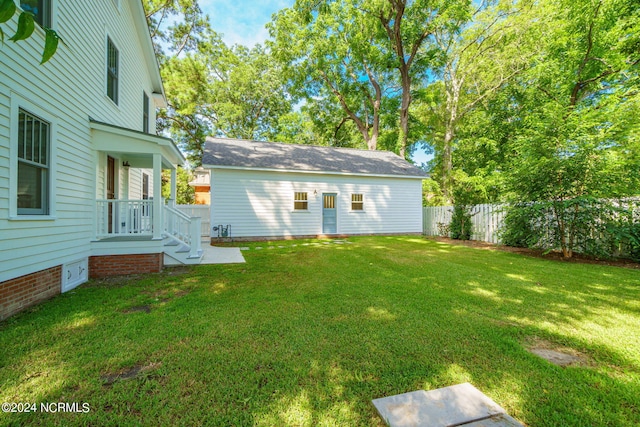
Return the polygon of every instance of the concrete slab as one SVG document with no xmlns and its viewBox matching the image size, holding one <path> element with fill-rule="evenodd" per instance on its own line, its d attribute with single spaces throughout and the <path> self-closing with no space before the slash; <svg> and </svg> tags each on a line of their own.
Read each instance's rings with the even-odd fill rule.
<svg viewBox="0 0 640 427">
<path fill-rule="evenodd" d="M 523 425 L 515 419 L 507 414 L 500 414 L 484 420 L 463 424 L 464 427 L 523 427 Z"/>
<path fill-rule="evenodd" d="M 245 263 L 245 260 L 241 253 L 240 249 L 236 247 L 225 248 L 207 245 L 202 245 L 203 253 L 203 257 L 200 264 L 220 264 L 241 263 Z"/>
<path fill-rule="evenodd" d="M 502 408 L 469 383 L 461 384 L 429 391 L 421 390 L 378 399 L 372 401 L 382 418 L 391 427 L 449 427 L 466 425 L 506 414 Z M 485 424 L 492 427 L 505 426 L 522 426 L 516 420 L 512 419 L 516 424 Z M 479 424 L 474 427 L 479 427 L 483 424 Z"/>
</svg>

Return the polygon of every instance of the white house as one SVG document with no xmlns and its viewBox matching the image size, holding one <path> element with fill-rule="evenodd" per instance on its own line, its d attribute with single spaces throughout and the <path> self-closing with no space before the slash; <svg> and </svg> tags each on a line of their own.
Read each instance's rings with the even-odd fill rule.
<svg viewBox="0 0 640 427">
<path fill-rule="evenodd" d="M 211 170 L 211 212 L 212 238 L 229 237 L 242 239 L 307 237 L 325 235 L 391 234 L 422 233 L 422 180 L 427 176 L 424 172 L 393 153 L 382 151 L 373 151 L 214 138 L 207 138 L 203 159 L 203 168 Z"/>
<path fill-rule="evenodd" d="M 191 241 L 192 229 L 199 235 L 199 224 L 164 204 L 161 195 L 161 173 L 163 169 L 172 170 L 172 191 L 175 196 L 175 169 L 185 161 L 173 141 L 155 134 L 155 108 L 165 104 L 163 87 L 141 1 L 39 0 L 36 20 L 39 24 L 31 38 L 15 43 L 6 41 L 0 48 L 0 320 L 37 302 L 74 287 L 93 276 L 159 271 L 165 262 L 193 262 L 199 256 L 199 237 Z M 55 29 L 62 39 L 55 56 L 44 65 L 38 65 L 45 39 L 41 25 Z M 18 14 L 2 27 L 6 35 L 14 34 Z"/>
</svg>

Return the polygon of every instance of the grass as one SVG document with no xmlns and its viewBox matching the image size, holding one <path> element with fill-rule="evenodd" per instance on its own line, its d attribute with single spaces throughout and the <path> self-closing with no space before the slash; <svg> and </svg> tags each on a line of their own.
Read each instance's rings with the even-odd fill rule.
<svg viewBox="0 0 640 427">
<path fill-rule="evenodd" d="M 1 425 L 90 425 L 383 426 L 371 403 L 371 399 L 421 389 L 432 389 L 469 381 L 521 421 L 532 426 L 640 426 L 640 272 L 630 269 L 559 262 L 445 244 L 414 237 L 365 237 L 348 239 L 352 244 L 308 245 L 298 242 L 244 244 L 247 264 L 201 266 L 142 277 L 90 283 L 0 324 L 0 402 L 74 402 L 90 404 L 89 413 L 0 414 Z M 581 355 L 583 362 L 569 367 L 557 367 L 527 351 L 528 346 L 539 344 Z"/>
</svg>

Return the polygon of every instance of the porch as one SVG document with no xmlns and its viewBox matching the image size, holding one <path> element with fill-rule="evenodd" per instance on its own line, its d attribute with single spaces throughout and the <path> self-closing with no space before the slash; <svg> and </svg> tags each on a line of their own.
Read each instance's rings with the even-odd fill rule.
<svg viewBox="0 0 640 427">
<path fill-rule="evenodd" d="M 90 120 L 93 143 L 97 152 L 96 167 L 95 237 L 92 245 L 94 252 L 105 256 L 114 255 L 164 253 L 165 264 L 198 264 L 203 254 L 200 236 L 201 218 L 184 214 L 175 208 L 177 167 L 184 165 L 185 158 L 171 139 Z M 170 194 L 166 201 L 162 196 L 163 171 L 168 171 Z"/>
<path fill-rule="evenodd" d="M 160 210 L 156 209 L 154 200 L 130 200 L 98 199 L 96 203 L 96 238 L 94 242 L 96 247 L 109 248 L 110 253 L 132 250 L 136 248 L 141 249 L 165 252 L 165 264 L 170 265 L 178 263 L 185 264 L 197 264 L 204 254 L 200 237 L 202 218 L 189 216 L 176 209 L 172 201 L 162 201 Z"/>
</svg>

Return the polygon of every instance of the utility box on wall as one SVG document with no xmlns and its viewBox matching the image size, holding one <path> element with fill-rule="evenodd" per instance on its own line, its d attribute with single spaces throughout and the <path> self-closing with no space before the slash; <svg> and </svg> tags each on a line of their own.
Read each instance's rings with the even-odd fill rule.
<svg viewBox="0 0 640 427">
<path fill-rule="evenodd" d="M 63 265 L 61 292 L 63 293 L 73 289 L 88 280 L 88 259 L 86 258 L 74 262 Z"/>
</svg>

